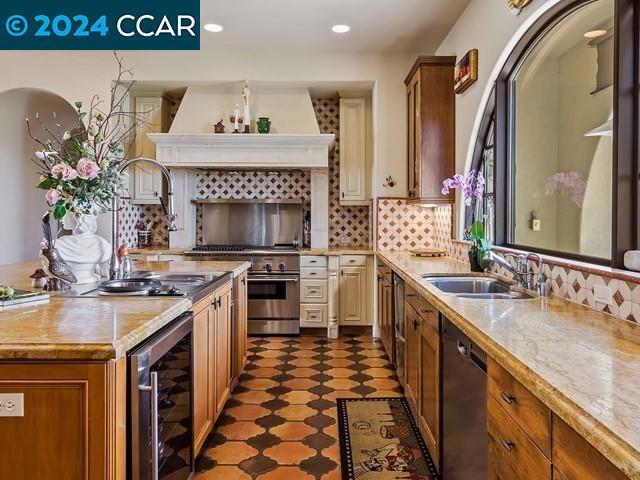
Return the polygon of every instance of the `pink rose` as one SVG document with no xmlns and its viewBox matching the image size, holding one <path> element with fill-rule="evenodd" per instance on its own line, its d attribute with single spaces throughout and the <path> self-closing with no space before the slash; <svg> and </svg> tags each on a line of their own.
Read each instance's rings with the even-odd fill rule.
<svg viewBox="0 0 640 480">
<path fill-rule="evenodd" d="M 60 196 L 60 192 L 56 189 L 49 189 L 46 193 L 45 195 L 47 203 L 52 206 L 59 200 Z"/>
<path fill-rule="evenodd" d="M 55 164 L 51 169 L 51 173 L 53 177 L 59 178 L 66 181 L 70 181 L 75 179 L 79 176 L 75 169 L 68 165 L 63 163 Z"/>
<path fill-rule="evenodd" d="M 84 179 L 89 180 L 93 179 L 97 177 L 99 173 L 99 166 L 93 161 L 86 158 L 83 158 L 78 161 L 77 167 L 77 171 L 80 178 Z"/>
</svg>

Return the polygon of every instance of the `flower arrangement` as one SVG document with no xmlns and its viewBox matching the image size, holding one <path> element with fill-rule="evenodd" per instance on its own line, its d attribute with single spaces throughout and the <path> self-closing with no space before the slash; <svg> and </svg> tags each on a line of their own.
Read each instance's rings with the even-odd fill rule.
<svg viewBox="0 0 640 480">
<path fill-rule="evenodd" d="M 586 183 L 581 174 L 574 171 L 569 171 L 567 172 L 558 172 L 550 176 L 547 181 L 545 187 L 545 195 L 550 196 L 558 192 L 562 193 L 566 192 L 569 196 L 572 202 L 579 207 L 582 208 L 584 202 L 586 187 Z"/>
<path fill-rule="evenodd" d="M 136 127 L 144 124 L 143 115 L 130 112 L 125 108 L 130 90 L 135 82 L 129 80 L 125 86 L 125 76 L 132 77 L 131 72 L 123 67 L 122 60 L 114 53 L 118 66 L 118 76 L 111 89 L 111 97 L 108 108 L 103 109 L 103 103 L 97 95 L 93 97 L 89 110 L 84 112 L 82 102 L 75 103 L 80 125 L 72 129 L 62 132 L 60 124 L 55 123 L 53 128 L 46 125 L 36 116 L 48 138 L 40 139 L 32 135 L 30 120 L 26 119 L 27 130 L 32 139 L 43 148 L 35 152 L 34 162 L 40 167 L 40 181 L 36 188 L 46 190 L 45 197 L 47 204 L 51 208 L 55 219 L 60 220 L 68 213 L 96 215 L 108 211 L 114 194 L 122 187 L 122 179 L 117 169 L 125 157 L 124 143 L 131 146 Z"/>
<path fill-rule="evenodd" d="M 481 203 L 484 197 L 485 185 L 485 180 L 481 171 L 472 170 L 466 175 L 457 174 L 450 178 L 444 180 L 442 186 L 442 194 L 445 195 L 449 194 L 451 189 L 461 189 L 466 206 L 472 207 L 473 216 L 471 225 L 465 231 L 465 239 L 469 240 L 473 243 L 469 250 L 470 262 L 473 270 L 478 270 L 482 271 L 486 266 L 483 257 L 485 252 L 491 249 L 491 242 L 485 236 L 484 227 L 482 221 L 478 220 Z"/>
</svg>

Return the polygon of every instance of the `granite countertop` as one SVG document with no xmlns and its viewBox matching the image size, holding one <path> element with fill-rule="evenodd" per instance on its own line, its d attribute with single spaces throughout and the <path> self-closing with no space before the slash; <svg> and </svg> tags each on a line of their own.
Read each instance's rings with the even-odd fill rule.
<svg viewBox="0 0 640 480">
<path fill-rule="evenodd" d="M 466 299 L 443 293 L 422 278 L 423 274 L 470 273 L 467 265 L 448 258 L 417 258 L 406 252 L 378 253 L 378 258 L 393 269 L 430 302 L 553 411 L 631 478 L 640 480 L 640 411 L 638 404 L 640 393 L 640 325 L 625 321 L 558 297 L 517 300 L 490 300 Z"/>
<path fill-rule="evenodd" d="M 186 298 L 136 297 L 64 298 L 52 293 L 49 303 L 27 304 L 0 312 L 0 359 L 83 360 L 105 360 L 119 358 L 136 345 L 186 311 L 192 306 L 191 300 Z M 171 262 L 135 262 L 135 269 L 168 272 L 230 272 L 234 277 L 250 268 L 249 262 L 190 262 L 175 261 Z M 0 284 L 8 284 L 21 288 L 31 288 L 29 276 L 40 264 L 36 262 L 30 262 L 0 267 Z"/>
</svg>

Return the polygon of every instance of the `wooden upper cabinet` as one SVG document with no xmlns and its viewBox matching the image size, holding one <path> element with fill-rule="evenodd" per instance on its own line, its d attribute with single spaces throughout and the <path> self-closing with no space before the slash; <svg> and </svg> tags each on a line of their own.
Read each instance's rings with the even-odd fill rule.
<svg viewBox="0 0 640 480">
<path fill-rule="evenodd" d="M 407 88 L 408 140 L 408 186 L 407 197 L 411 203 L 436 204 L 447 204 L 455 202 L 453 193 L 445 196 L 441 192 L 443 180 L 453 175 L 455 171 L 455 110 L 454 73 L 455 57 L 431 56 L 421 56 L 417 60 L 405 81 Z"/>
<path fill-rule="evenodd" d="M 340 203 L 344 205 L 357 205 L 368 204 L 370 196 L 368 190 L 367 166 L 366 103 L 364 98 L 341 98 L 340 104 Z"/>
</svg>

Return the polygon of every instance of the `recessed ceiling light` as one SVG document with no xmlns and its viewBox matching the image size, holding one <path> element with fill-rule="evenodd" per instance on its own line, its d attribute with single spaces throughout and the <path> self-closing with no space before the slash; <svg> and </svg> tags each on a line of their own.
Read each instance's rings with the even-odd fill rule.
<svg viewBox="0 0 640 480">
<path fill-rule="evenodd" d="M 351 28 L 350 27 L 349 25 L 339 24 L 338 25 L 334 25 L 331 30 L 335 33 L 345 33 L 349 32 Z"/>
<path fill-rule="evenodd" d="M 217 33 L 221 32 L 225 29 L 220 25 L 211 23 L 207 24 L 205 24 L 203 28 L 207 31 Z"/>
<path fill-rule="evenodd" d="M 584 37 L 588 39 L 593 39 L 601 37 L 607 34 L 607 30 L 592 30 L 594 31 L 589 31 L 584 34 Z"/>
</svg>

